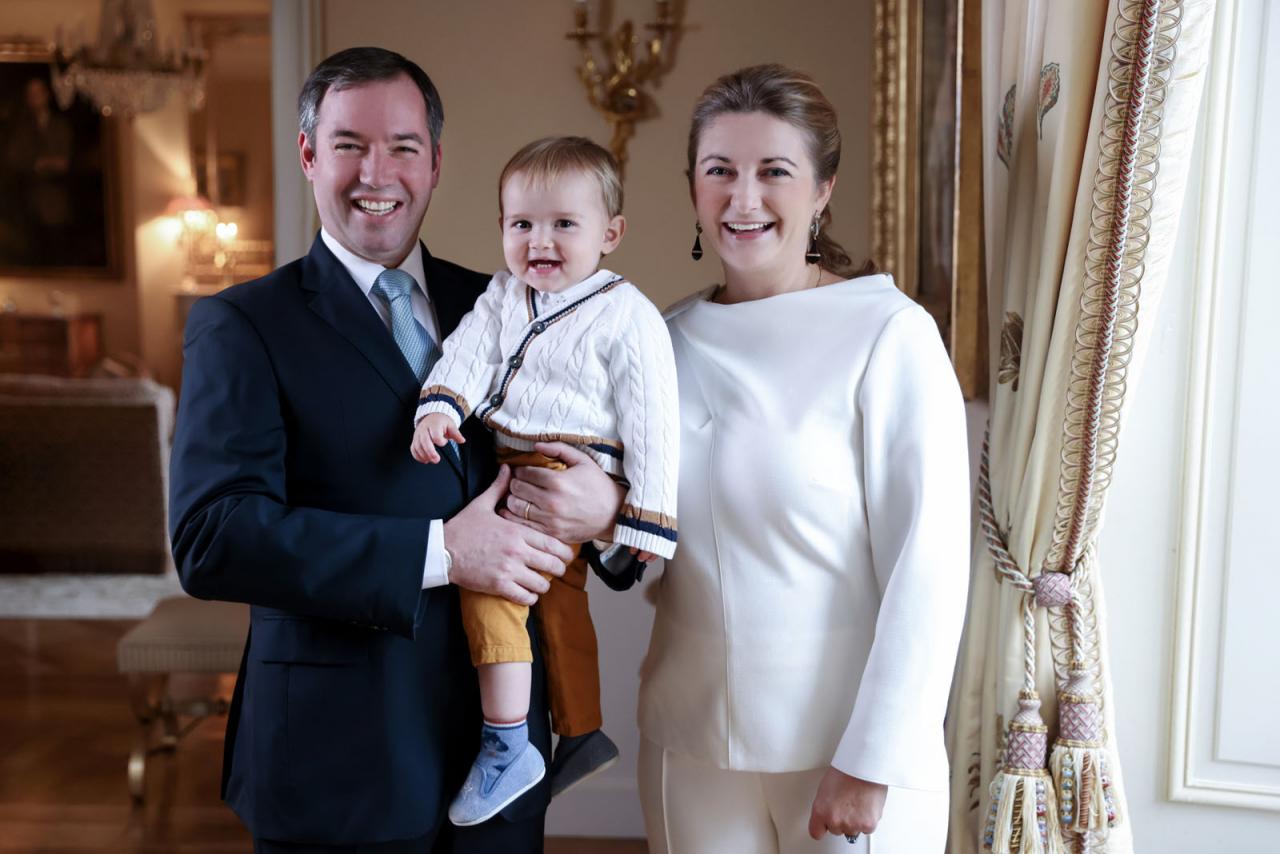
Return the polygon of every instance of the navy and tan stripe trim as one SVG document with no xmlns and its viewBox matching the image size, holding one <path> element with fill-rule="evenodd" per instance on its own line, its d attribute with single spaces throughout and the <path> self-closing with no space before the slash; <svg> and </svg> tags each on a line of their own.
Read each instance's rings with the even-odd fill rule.
<svg viewBox="0 0 1280 854">
<path fill-rule="evenodd" d="M 512 438 L 533 442 L 563 442 L 569 444 L 584 446 L 615 457 L 621 458 L 623 454 L 623 442 L 602 437 L 567 433 L 553 433 L 547 432 L 532 434 L 517 432 L 503 426 L 494 424 L 491 428 L 496 432 Z"/>
<path fill-rule="evenodd" d="M 618 517 L 618 524 L 630 528 L 664 538 L 673 542 L 677 542 L 677 522 L 675 518 L 664 513 L 645 510 L 624 502 Z"/>
<path fill-rule="evenodd" d="M 465 421 L 471 412 L 471 408 L 464 398 L 443 385 L 435 385 L 423 388 L 419 400 L 419 405 L 442 401 L 451 405 L 456 412 L 460 421 Z"/>
</svg>

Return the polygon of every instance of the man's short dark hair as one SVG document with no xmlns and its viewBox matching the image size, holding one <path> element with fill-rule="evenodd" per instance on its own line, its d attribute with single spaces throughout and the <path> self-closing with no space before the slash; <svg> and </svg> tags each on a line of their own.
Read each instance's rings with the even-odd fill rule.
<svg viewBox="0 0 1280 854">
<path fill-rule="evenodd" d="M 298 99 L 299 128 L 313 146 L 321 103 L 329 89 L 338 91 L 362 84 L 389 80 L 403 74 L 409 77 L 422 93 L 425 103 L 434 161 L 435 149 L 439 144 L 444 118 L 442 103 L 438 91 L 427 74 L 415 63 L 396 52 L 376 47 L 357 47 L 341 51 L 323 60 L 309 75 L 303 86 Z"/>
</svg>

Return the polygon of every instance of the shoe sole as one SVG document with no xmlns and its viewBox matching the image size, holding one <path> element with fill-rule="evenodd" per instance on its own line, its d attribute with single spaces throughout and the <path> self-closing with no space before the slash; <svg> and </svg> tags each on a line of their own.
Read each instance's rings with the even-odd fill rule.
<svg viewBox="0 0 1280 854">
<path fill-rule="evenodd" d="M 619 760 L 619 756 L 615 756 L 603 763 L 592 771 L 576 780 L 557 793 L 553 793 L 550 798 L 554 799 L 560 797 L 571 791 L 583 783 L 614 766 Z"/>
<path fill-rule="evenodd" d="M 516 800 L 528 792 L 544 778 L 546 773 L 546 768 L 545 764 L 537 777 L 525 787 L 515 792 L 488 813 L 471 821 L 459 822 L 450 817 L 450 822 L 456 826 L 467 827 L 480 824 L 491 819 Z"/>
</svg>

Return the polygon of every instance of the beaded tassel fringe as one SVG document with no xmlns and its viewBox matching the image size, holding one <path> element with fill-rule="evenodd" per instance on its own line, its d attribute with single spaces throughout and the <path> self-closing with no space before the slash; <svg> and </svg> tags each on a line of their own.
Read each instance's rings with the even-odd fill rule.
<svg viewBox="0 0 1280 854">
<path fill-rule="evenodd" d="M 1085 670 L 1071 670 L 1067 685 L 1059 695 L 1060 732 L 1054 744 L 1050 760 L 1050 768 L 1055 785 L 1062 827 L 1066 832 L 1077 833 L 1104 831 L 1118 824 L 1118 816 L 1111 791 L 1108 755 L 1102 738 L 1101 713 L 1093 687 L 1091 675 Z"/>
<path fill-rule="evenodd" d="M 1053 782 L 1045 766 L 1047 731 L 1039 712 L 1040 700 L 1036 692 L 1023 690 L 1019 698 L 1019 710 L 1011 722 L 1004 760 L 990 787 L 990 803 L 983 848 L 997 854 L 1066 854 L 1059 823 Z"/>
</svg>

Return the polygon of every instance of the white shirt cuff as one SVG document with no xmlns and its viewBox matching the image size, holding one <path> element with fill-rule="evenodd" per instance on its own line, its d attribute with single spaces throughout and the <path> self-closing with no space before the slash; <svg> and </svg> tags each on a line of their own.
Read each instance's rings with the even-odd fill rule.
<svg viewBox="0 0 1280 854">
<path fill-rule="evenodd" d="M 444 539 L 443 520 L 435 519 L 430 521 L 429 536 L 424 564 L 422 588 L 427 589 L 445 585 L 449 583 L 444 561 Z"/>
<path fill-rule="evenodd" d="M 601 563 L 606 565 L 621 553 L 625 546 L 619 543 L 610 543 L 599 540 L 592 540 L 600 554 Z"/>
</svg>

